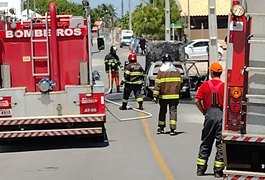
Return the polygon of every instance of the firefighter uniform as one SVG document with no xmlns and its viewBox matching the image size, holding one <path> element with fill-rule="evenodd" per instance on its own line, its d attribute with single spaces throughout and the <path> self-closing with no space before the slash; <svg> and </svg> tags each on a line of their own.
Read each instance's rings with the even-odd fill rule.
<svg viewBox="0 0 265 180">
<path fill-rule="evenodd" d="M 126 110 L 127 108 L 128 100 L 131 93 L 133 90 L 134 95 L 139 106 L 138 109 L 143 110 L 143 98 L 141 92 L 141 91 L 143 84 L 143 75 L 144 71 L 140 64 L 138 63 L 137 62 L 137 58 L 136 54 L 132 53 L 130 53 L 128 57 L 129 63 L 125 68 L 124 71 L 125 88 L 124 89 L 122 105 L 120 108 L 122 110 Z"/>
<path fill-rule="evenodd" d="M 109 86 L 111 89 L 110 93 L 111 92 L 112 92 L 113 83 L 115 79 L 115 81 L 117 92 L 122 92 L 120 91 L 119 74 L 119 68 L 121 63 L 120 62 L 119 58 L 116 53 L 117 48 L 115 46 L 111 46 L 110 51 L 110 53 L 105 56 L 105 70 L 107 74 L 108 72 L 109 84 L 110 82 Z"/>
<path fill-rule="evenodd" d="M 179 93 L 181 89 L 181 83 L 182 81 L 181 74 L 175 67 L 172 63 L 172 59 L 170 55 L 166 54 L 163 58 L 163 64 L 159 70 L 155 83 L 153 94 L 155 101 L 157 101 L 157 97 L 159 99 L 160 111 L 159 110 L 158 134 L 163 133 L 164 133 L 165 124 L 167 111 L 167 107 L 169 104 L 170 124 L 170 135 L 174 135 L 175 133 L 176 126 L 177 120 L 177 106 L 179 102 Z"/>
<path fill-rule="evenodd" d="M 205 115 L 205 120 L 203 126 L 201 138 L 201 143 L 197 160 L 197 176 L 205 175 L 204 174 L 207 168 L 207 162 L 211 152 L 214 141 L 216 139 L 216 152 L 214 166 L 214 171 L 215 177 L 222 177 L 223 174 L 222 171 L 224 167 L 221 139 L 222 123 L 222 116 L 224 89 L 224 84 L 219 78 L 212 75 L 213 79 L 206 82 L 202 84 L 198 91 L 196 95 L 195 102 L 198 107 L 201 112 Z M 222 73 L 222 66 L 217 62 L 211 65 L 211 75 L 213 72 L 218 73 Z M 201 102 L 202 100 L 204 104 L 197 104 Z"/>
</svg>

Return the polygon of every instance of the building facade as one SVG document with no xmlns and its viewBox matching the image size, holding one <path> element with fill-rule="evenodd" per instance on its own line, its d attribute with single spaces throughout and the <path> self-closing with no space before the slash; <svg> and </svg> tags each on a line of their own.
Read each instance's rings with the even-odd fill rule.
<svg viewBox="0 0 265 180">
<path fill-rule="evenodd" d="M 21 18 L 22 12 L 24 10 L 23 5 L 23 0 L 0 0 L 0 13 L 3 15 L 11 16 L 16 16 L 17 18 Z M 13 15 L 10 13 L 10 9 L 14 9 L 14 11 L 15 15 Z"/>
</svg>

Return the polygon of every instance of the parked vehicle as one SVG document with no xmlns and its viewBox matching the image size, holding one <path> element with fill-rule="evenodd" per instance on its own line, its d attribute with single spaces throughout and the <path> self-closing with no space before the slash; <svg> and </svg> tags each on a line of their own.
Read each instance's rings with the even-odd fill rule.
<svg viewBox="0 0 265 180">
<path fill-rule="evenodd" d="M 208 54 L 207 49 L 209 45 L 209 39 L 195 39 L 190 41 L 186 44 L 185 45 L 185 59 L 187 60 L 191 59 L 192 60 L 203 60 L 208 59 Z M 223 51 L 222 46 L 219 42 L 218 44 L 218 59 L 219 61 L 222 60 L 223 55 Z"/>
<path fill-rule="evenodd" d="M 150 98 L 152 98 L 153 94 L 153 91 L 156 77 L 159 70 L 162 65 L 162 61 L 157 61 L 155 62 L 151 62 L 151 65 L 150 65 L 145 78 L 145 86 L 146 96 Z M 179 61 L 174 61 L 173 64 L 181 73 L 183 79 L 182 90 L 181 88 L 180 98 L 190 98 L 190 79 L 187 73 L 186 67 L 184 63 Z"/>
<path fill-rule="evenodd" d="M 133 31 L 131 30 L 122 30 L 121 32 L 120 47 L 121 48 L 123 48 L 123 46 L 130 46 L 132 39 L 133 35 Z"/>
<path fill-rule="evenodd" d="M 82 17 L 77 17 L 70 15 L 56 15 L 56 6 L 53 1 L 50 5 L 49 17 L 47 16 L 23 22 L 8 21 L 7 18 L 0 18 L 6 20 L 0 20 L 0 42 L 1 46 L 0 57 L 1 74 L 0 91 L 0 140 L 9 139 L 57 136 L 97 135 L 104 138 L 105 130 L 106 114 L 104 89 L 104 85 L 97 72 L 92 73 L 91 64 L 91 40 L 88 31 L 90 24 Z M 98 37 L 98 50 L 104 49 L 104 40 Z"/>
</svg>

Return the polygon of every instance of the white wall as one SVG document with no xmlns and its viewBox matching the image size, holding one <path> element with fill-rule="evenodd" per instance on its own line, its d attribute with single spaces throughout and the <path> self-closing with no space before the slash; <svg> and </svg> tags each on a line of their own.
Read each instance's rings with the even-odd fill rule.
<svg viewBox="0 0 265 180">
<path fill-rule="evenodd" d="M 0 9 L 1 11 L 5 10 L 3 11 L 8 12 L 8 15 L 12 16 L 11 15 L 9 12 L 10 7 L 11 8 L 15 8 L 16 10 L 16 17 L 20 18 L 23 10 L 23 0 L 0 0 Z"/>
</svg>

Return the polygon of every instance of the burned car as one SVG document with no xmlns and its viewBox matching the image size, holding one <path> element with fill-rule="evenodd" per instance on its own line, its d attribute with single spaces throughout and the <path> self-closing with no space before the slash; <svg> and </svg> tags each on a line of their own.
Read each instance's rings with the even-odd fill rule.
<svg viewBox="0 0 265 180">
<path fill-rule="evenodd" d="M 162 61 L 158 61 L 154 62 L 151 62 L 151 63 L 147 71 L 145 78 L 145 89 L 146 97 L 153 99 L 153 92 L 155 81 L 156 78 L 159 70 L 162 65 Z M 190 79 L 187 73 L 186 67 L 184 62 L 179 61 L 173 61 L 173 65 L 179 70 L 183 79 L 181 92 L 180 94 L 180 98 L 190 98 Z"/>
</svg>

